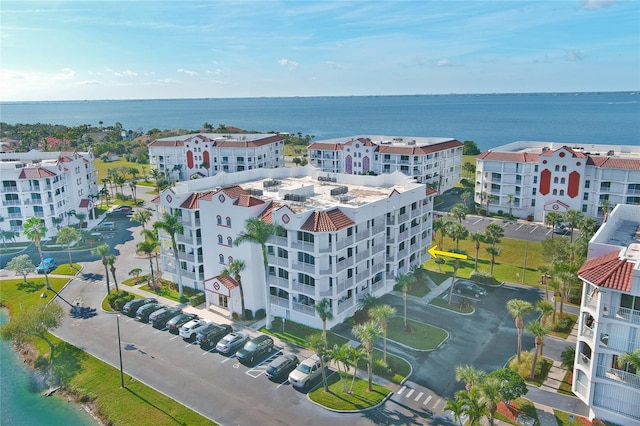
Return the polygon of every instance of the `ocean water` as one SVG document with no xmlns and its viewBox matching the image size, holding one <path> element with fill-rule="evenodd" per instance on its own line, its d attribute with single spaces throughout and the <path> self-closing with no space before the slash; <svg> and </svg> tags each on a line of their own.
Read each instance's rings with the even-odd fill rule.
<svg viewBox="0 0 640 426">
<path fill-rule="evenodd" d="M 640 145 L 640 92 L 613 92 L 604 93 L 445 95 L 272 98 L 139 100 L 43 102 L 0 102 L 0 120 L 9 124 L 24 123 L 45 123 L 71 125 L 89 124 L 97 126 L 101 120 L 106 126 L 119 122 L 127 129 L 182 129 L 199 130 L 205 121 L 215 126 L 220 124 L 264 132 L 275 131 L 314 135 L 316 140 L 347 136 L 373 134 L 400 136 L 452 137 L 462 141 L 474 140 L 482 150 L 520 140 L 530 140 L 575 143 Z"/>
<path fill-rule="evenodd" d="M 80 426 L 97 424 L 92 417 L 82 410 L 75 404 L 54 396 L 46 398 L 40 395 L 43 391 L 39 378 L 28 368 L 23 364 L 19 356 L 7 342 L 0 339 L 0 424 L 4 426 L 14 425 L 19 426 Z M 0 325 L 8 320 L 8 315 L 4 310 L 0 310 Z"/>
</svg>

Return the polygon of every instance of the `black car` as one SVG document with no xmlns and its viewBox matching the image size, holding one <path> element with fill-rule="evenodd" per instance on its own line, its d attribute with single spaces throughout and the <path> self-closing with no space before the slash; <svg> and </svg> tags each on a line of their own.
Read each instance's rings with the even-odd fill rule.
<svg viewBox="0 0 640 426">
<path fill-rule="evenodd" d="M 162 305 L 154 302 L 155 303 L 149 303 L 142 306 L 136 311 L 136 315 L 135 319 L 141 322 L 147 323 L 151 314 L 156 311 L 166 307 Z"/>
<path fill-rule="evenodd" d="M 487 296 L 487 291 L 483 288 L 474 282 L 462 279 L 457 279 L 454 286 L 454 291 L 459 294 L 464 294 L 478 298 Z"/>
<path fill-rule="evenodd" d="M 161 329 L 165 327 L 167 321 L 176 316 L 182 313 L 182 309 L 173 307 L 174 308 L 167 308 L 161 309 L 152 313 L 149 317 L 149 323 L 155 328 L 159 328 Z"/>
<path fill-rule="evenodd" d="M 226 335 L 232 332 L 232 327 L 227 324 L 219 325 L 213 324 L 208 326 L 206 330 L 198 333 L 196 337 L 196 341 L 200 346 L 203 350 L 209 350 L 215 347 L 215 346 L 220 339 Z"/>
<path fill-rule="evenodd" d="M 122 313 L 130 317 L 134 317 L 138 309 L 139 308 L 144 305 L 157 302 L 158 301 L 154 298 L 139 299 L 135 299 L 128 302 L 123 306 Z"/>
<path fill-rule="evenodd" d="M 266 371 L 266 376 L 272 380 L 276 380 L 285 377 L 298 366 L 299 362 L 298 357 L 292 354 L 282 355 L 277 358 L 268 364 Z"/>
<path fill-rule="evenodd" d="M 237 357 L 240 362 L 245 363 L 253 363 L 255 359 L 259 359 L 272 352 L 274 348 L 274 343 L 272 337 L 265 335 L 261 335 L 247 342 L 242 349 L 237 352 Z"/>
<path fill-rule="evenodd" d="M 181 326 L 194 319 L 199 317 L 195 314 L 182 313 L 172 318 L 166 322 L 166 326 L 171 334 L 178 334 Z"/>
</svg>

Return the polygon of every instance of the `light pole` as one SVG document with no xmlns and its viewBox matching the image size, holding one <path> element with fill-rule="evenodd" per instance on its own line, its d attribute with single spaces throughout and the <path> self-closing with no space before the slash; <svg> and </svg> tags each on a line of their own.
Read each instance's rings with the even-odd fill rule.
<svg viewBox="0 0 640 426">
<path fill-rule="evenodd" d="M 529 235 L 531 231 L 529 226 L 527 223 L 526 239 L 524 255 L 523 269 L 522 276 L 522 285 L 526 284 L 525 283 L 526 263 L 527 259 L 528 249 Z"/>
<path fill-rule="evenodd" d="M 120 328 L 119 323 L 120 315 L 117 315 L 117 328 L 118 342 L 119 354 L 120 370 L 121 384 L 121 388 L 125 388 L 123 371 L 122 354 L 121 339 L 120 332 Z"/>
</svg>

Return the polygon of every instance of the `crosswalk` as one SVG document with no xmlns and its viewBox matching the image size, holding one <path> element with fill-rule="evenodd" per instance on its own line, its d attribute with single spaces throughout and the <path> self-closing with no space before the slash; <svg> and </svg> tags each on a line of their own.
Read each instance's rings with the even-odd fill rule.
<svg viewBox="0 0 640 426">
<path fill-rule="evenodd" d="M 412 410 L 419 413 L 429 412 L 434 417 L 445 418 L 453 422 L 453 414 L 449 411 L 444 411 L 446 400 L 427 388 L 421 386 L 408 380 L 401 388 L 396 391 L 391 400 Z M 465 417 L 462 421 L 466 421 Z"/>
</svg>

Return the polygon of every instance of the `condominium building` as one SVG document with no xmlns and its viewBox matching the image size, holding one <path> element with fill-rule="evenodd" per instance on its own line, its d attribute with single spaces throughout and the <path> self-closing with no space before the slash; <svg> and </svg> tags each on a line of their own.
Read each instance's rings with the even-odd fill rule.
<svg viewBox="0 0 640 426">
<path fill-rule="evenodd" d="M 326 297 L 334 318 L 328 326 L 344 321 L 356 311 L 358 300 L 368 294 L 379 296 L 392 290 L 395 277 L 421 264 L 429 258 L 427 250 L 431 243 L 431 228 L 434 190 L 400 173 L 366 176 L 326 173 L 308 165 L 304 167 L 248 170 L 243 173 L 222 173 L 210 178 L 185 181 L 163 191 L 156 200 L 159 211 L 179 212 L 186 231 L 177 238 L 180 263 L 185 285 L 205 290 L 207 307 L 214 305 L 231 313 L 241 313 L 240 287 L 235 277 L 224 276 L 220 273 L 234 260 L 243 260 L 246 266 L 240 278 L 246 308 L 254 313 L 264 309 L 267 288 L 272 315 L 316 327 L 322 326 L 314 308 L 314 304 Z M 280 226 L 281 230 L 266 243 L 267 277 L 259 244 L 243 243 L 236 247 L 235 240 L 245 229 L 246 220 L 253 218 Z M 177 282 L 178 276 L 168 236 L 160 234 L 164 241 L 161 251 L 163 270 Z"/>
<path fill-rule="evenodd" d="M 38 217 L 43 219 L 48 230 L 46 238 L 53 238 L 57 233 L 55 219 L 61 220 L 65 223 L 75 223 L 79 221 L 73 214 L 84 214 L 87 219 L 91 218 L 94 202 L 98 197 L 99 190 L 93 154 L 89 152 L 41 152 L 34 150 L 27 153 L 5 152 L 0 153 L 0 174 L 2 182 L 2 203 L 0 215 L 4 220 L 0 222 L 0 230 L 20 233 L 18 240 L 25 240 L 21 233 L 23 229 L 23 224 L 29 217 Z"/>
<path fill-rule="evenodd" d="M 486 207 L 489 200 L 489 211 L 494 213 L 509 212 L 520 218 L 532 217 L 535 221 L 543 221 L 546 213 L 552 211 L 562 213 L 570 209 L 581 211 L 587 216 L 603 218 L 602 202 L 606 200 L 612 207 L 620 203 L 640 205 L 640 146 L 568 144 L 552 142 L 524 142 L 520 141 L 501 146 L 482 153 L 476 158 L 475 202 Z"/>
<path fill-rule="evenodd" d="M 284 167 L 284 139 L 281 135 L 273 134 L 252 134 L 248 133 L 235 134 L 200 133 L 168 137 L 154 140 L 148 144 L 150 165 L 152 169 L 156 169 L 165 174 L 166 178 L 171 181 L 177 181 L 212 176 L 222 171 L 231 172 L 250 170 L 258 168 L 271 168 Z"/>
<path fill-rule="evenodd" d="M 579 322 L 579 329 L 572 389 L 575 394 L 588 405 L 592 416 L 621 425 L 640 424 L 640 372 L 637 366 L 621 362 L 619 358 L 622 353 L 640 350 L 640 206 L 618 204 L 589 243 L 588 258 L 577 274 L 583 283 Z"/>
<path fill-rule="evenodd" d="M 452 138 L 369 136 L 354 136 L 314 142 L 308 146 L 309 161 L 321 170 L 334 173 L 357 174 L 384 174 L 398 171 L 415 179 L 420 183 L 431 184 L 442 193 L 451 188 L 461 179 L 461 174 L 463 143 Z"/>
</svg>

